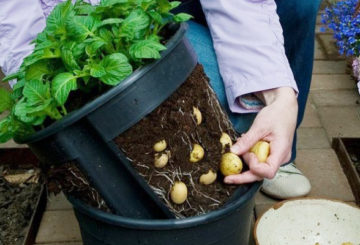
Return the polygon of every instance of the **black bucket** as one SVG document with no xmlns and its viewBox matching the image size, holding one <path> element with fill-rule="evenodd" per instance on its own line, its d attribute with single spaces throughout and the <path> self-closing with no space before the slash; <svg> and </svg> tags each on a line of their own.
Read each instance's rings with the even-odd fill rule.
<svg viewBox="0 0 360 245">
<path fill-rule="evenodd" d="M 92 186 L 96 188 L 109 207 L 114 213 L 124 216 L 136 218 L 173 218 L 174 216 L 168 209 L 157 197 L 144 180 L 137 174 L 124 154 L 120 151 L 112 140 L 126 130 L 135 124 L 157 107 L 179 88 L 190 74 L 197 63 L 196 55 L 185 36 L 186 23 L 167 26 L 168 32 L 173 34 L 166 44 L 167 49 L 161 53 L 161 58 L 139 69 L 119 84 L 105 93 L 79 109 L 70 113 L 61 120 L 38 132 L 21 142 L 27 144 L 41 162 L 54 164 L 75 163 L 87 177 Z"/>
<path fill-rule="evenodd" d="M 251 221 L 253 213 L 255 195 L 259 189 L 261 182 L 257 182 L 252 184 L 240 186 L 233 197 L 228 201 L 226 205 L 218 210 L 199 216 L 182 219 L 154 220 L 134 219 L 106 213 L 91 207 L 76 199 L 68 197 L 75 209 L 76 216 L 80 225 L 83 242 L 84 245 L 248 245 L 251 231 Z"/>
</svg>

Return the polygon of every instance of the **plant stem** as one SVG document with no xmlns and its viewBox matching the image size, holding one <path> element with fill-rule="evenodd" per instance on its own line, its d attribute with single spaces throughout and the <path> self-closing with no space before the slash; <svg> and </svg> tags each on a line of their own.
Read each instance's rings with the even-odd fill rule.
<svg viewBox="0 0 360 245">
<path fill-rule="evenodd" d="M 63 114 L 66 115 L 67 115 L 67 111 L 64 105 L 61 106 Z"/>
</svg>

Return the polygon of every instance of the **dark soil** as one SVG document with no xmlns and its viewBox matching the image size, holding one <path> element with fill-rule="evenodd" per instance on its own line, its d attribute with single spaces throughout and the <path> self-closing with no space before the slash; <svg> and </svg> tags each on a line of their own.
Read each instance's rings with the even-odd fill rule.
<svg viewBox="0 0 360 245">
<path fill-rule="evenodd" d="M 350 141 L 343 140 L 347 151 L 356 169 L 359 176 L 360 176 L 360 140 L 354 141 L 356 140 Z"/>
<path fill-rule="evenodd" d="M 236 186 L 225 185 L 218 170 L 222 152 L 222 146 L 219 141 L 222 132 L 227 132 L 235 141 L 236 135 L 226 115 L 218 103 L 216 96 L 210 87 L 202 66 L 198 65 L 187 80 L 168 100 L 130 129 L 116 138 L 115 142 L 131 161 L 133 165 L 158 195 L 178 217 L 187 217 L 202 214 L 218 208 L 224 204 L 235 190 Z M 166 150 L 170 151 L 171 155 L 168 165 L 161 169 L 154 168 L 154 155 L 153 144 L 164 139 L 168 145 Z M 183 181 L 187 186 L 189 194 L 186 203 L 179 205 L 174 204 L 170 201 L 169 194 L 172 183 L 178 180 Z M 205 156 L 199 163 L 190 163 L 189 158 L 193 143 L 201 144 L 205 151 Z M 210 185 L 203 185 L 199 183 L 199 179 L 202 174 L 207 173 L 210 168 L 218 172 L 218 180 Z M 194 106 L 199 108 L 203 117 L 203 121 L 200 125 L 196 124 L 192 111 Z"/>
<path fill-rule="evenodd" d="M 227 132 L 234 141 L 237 136 L 230 122 L 220 106 L 214 93 L 210 87 L 201 65 L 198 65 L 184 84 L 166 101 L 155 110 L 130 129 L 113 140 L 127 156 L 139 173 L 173 212 L 179 217 L 190 217 L 211 211 L 219 208 L 228 200 L 237 187 L 223 184 L 222 177 L 218 170 L 221 156 L 222 147 L 219 141 L 222 132 Z M 48 178 L 48 191 L 56 193 L 62 191 L 104 211 L 110 212 L 99 193 L 89 184 L 85 175 L 77 168 L 75 163 L 69 163 L 64 165 L 50 168 L 45 173 Z M 153 144 L 162 139 L 166 140 L 168 145 L 167 149 L 172 153 L 168 164 L 165 168 L 157 169 L 153 166 L 154 158 Z M 187 185 L 189 193 L 187 201 L 181 205 L 175 205 L 170 201 L 169 194 L 171 183 L 177 180 L 181 180 Z M 205 151 L 205 156 L 199 163 L 189 163 L 189 156 L 193 143 L 201 144 Z M 199 178 L 202 174 L 207 173 L 210 168 L 218 173 L 218 178 L 216 182 L 207 186 L 199 184 Z M 199 107 L 204 120 L 200 125 L 196 125 L 195 120 L 192 114 L 193 106 Z"/>
<path fill-rule="evenodd" d="M 0 245 L 17 245 L 22 244 L 25 235 L 26 229 L 28 225 L 36 205 L 37 200 L 40 193 L 41 188 L 41 184 L 33 184 L 11 185 L 4 179 L 2 175 L 4 168 L 3 166 L 0 166 Z"/>
</svg>

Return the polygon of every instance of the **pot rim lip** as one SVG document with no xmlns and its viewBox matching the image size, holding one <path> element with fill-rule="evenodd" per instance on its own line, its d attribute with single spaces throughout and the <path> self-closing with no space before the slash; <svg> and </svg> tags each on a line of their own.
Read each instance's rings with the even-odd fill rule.
<svg viewBox="0 0 360 245">
<path fill-rule="evenodd" d="M 254 225 L 253 231 L 254 239 L 256 245 L 260 245 L 260 244 L 257 237 L 257 228 L 260 221 L 269 210 L 273 209 L 275 210 L 280 208 L 285 204 L 289 202 L 298 201 L 308 201 L 312 200 L 327 201 L 335 202 L 343 204 L 347 206 L 355 208 L 359 210 L 360 212 L 360 207 L 359 207 L 354 204 L 349 203 L 342 200 L 329 198 L 325 197 L 298 197 L 296 198 L 292 198 L 278 202 L 274 204 L 261 214 L 261 215 L 256 221 Z"/>
<path fill-rule="evenodd" d="M 126 89 L 132 84 L 144 75 L 155 66 L 171 53 L 171 52 L 182 40 L 187 29 L 187 23 L 181 23 L 179 24 L 173 24 L 173 26 L 177 26 L 175 33 L 171 37 L 166 44 L 167 49 L 161 52 L 161 59 L 156 60 L 149 64 L 139 68 L 134 71 L 130 76 L 126 78 L 119 84 L 113 87 L 95 99 L 87 103 L 80 108 L 71 112 L 60 120 L 53 123 L 49 126 L 23 139 L 17 140 L 16 138 L 15 142 L 21 144 L 27 144 L 36 142 L 42 140 L 47 137 L 54 134 L 71 125 L 85 116 L 91 113 L 112 99 L 117 95 Z"/>
<path fill-rule="evenodd" d="M 258 181 L 250 184 L 251 185 L 247 191 L 237 199 L 221 208 L 217 210 L 197 216 L 181 219 L 138 219 L 120 216 L 108 213 L 92 207 L 73 197 L 68 196 L 69 201 L 73 204 L 75 209 L 83 214 L 101 222 L 117 226 L 142 230 L 159 230 L 180 229 L 192 227 L 201 225 L 213 222 L 231 214 L 231 212 L 237 209 L 253 198 L 262 185 L 262 181 Z"/>
</svg>

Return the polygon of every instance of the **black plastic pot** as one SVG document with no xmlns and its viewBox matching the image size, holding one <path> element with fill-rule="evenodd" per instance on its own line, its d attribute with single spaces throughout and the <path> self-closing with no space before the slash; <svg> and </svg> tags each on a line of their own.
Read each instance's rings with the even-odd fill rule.
<svg viewBox="0 0 360 245">
<path fill-rule="evenodd" d="M 87 176 L 90 182 L 98 191 L 112 210 L 119 215 L 138 218 L 170 218 L 174 217 L 164 204 L 160 201 L 143 179 L 134 171 L 126 157 L 111 140 L 132 126 L 157 107 L 173 93 L 186 79 L 190 74 L 197 62 L 196 56 L 184 35 L 186 30 L 185 24 L 169 26 L 169 31 L 175 33 L 166 44 L 167 48 L 160 59 L 136 71 L 120 84 L 78 110 L 71 113 L 61 120 L 38 132 L 21 143 L 26 143 L 40 160 L 45 163 L 60 164 L 74 161 Z"/>
<path fill-rule="evenodd" d="M 177 219 L 161 220 L 149 220 L 133 219 L 114 215 L 100 211 L 91 207 L 76 199 L 69 197 L 70 202 L 72 203 L 75 209 L 75 213 L 79 222 L 84 245 L 190 245 L 245 245 L 249 244 L 249 240 L 254 204 L 254 198 L 262 182 L 257 182 L 250 185 L 240 186 L 231 199 L 223 208 L 200 216 L 176 220 Z"/>
</svg>

